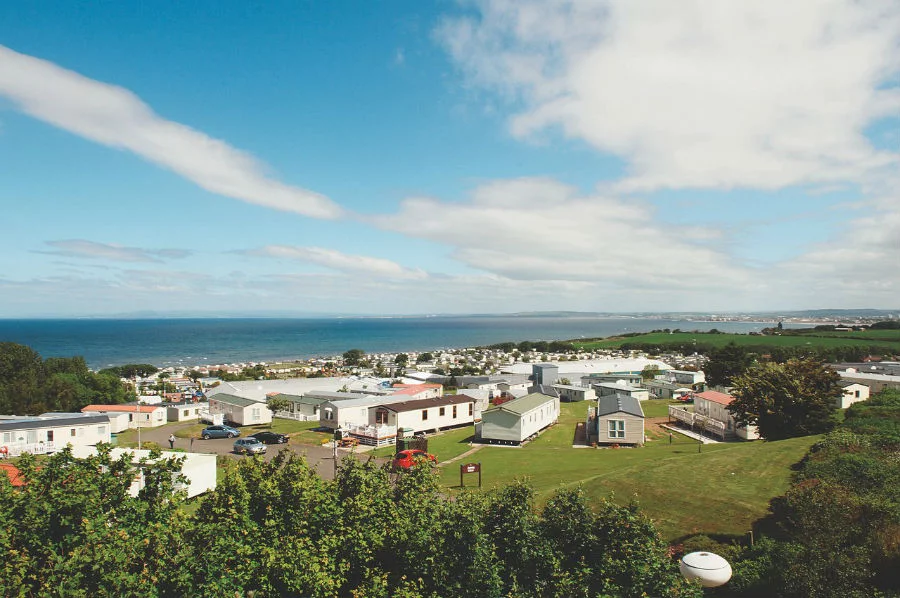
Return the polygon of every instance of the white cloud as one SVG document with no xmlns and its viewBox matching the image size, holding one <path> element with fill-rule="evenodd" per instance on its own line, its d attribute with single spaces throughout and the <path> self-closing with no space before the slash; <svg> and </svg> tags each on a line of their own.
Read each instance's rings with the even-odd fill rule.
<svg viewBox="0 0 900 598">
<path fill-rule="evenodd" d="M 147 249 L 102 243 L 81 239 L 71 239 L 69 240 L 47 241 L 46 244 L 54 248 L 54 251 L 43 251 L 39 253 L 79 258 L 96 259 L 102 259 L 121 262 L 159 262 L 164 259 L 188 257 L 191 253 L 189 250 L 168 248 L 164 249 Z"/>
<path fill-rule="evenodd" d="M 696 187 L 721 188 L 735 187 L 778 188 L 796 184 L 867 180 L 900 165 L 897 151 L 876 151 L 863 134 L 867 125 L 887 115 L 900 113 L 900 94 L 895 77 L 900 71 L 900 4 L 893 0 L 757 0 L 739 3 L 716 0 L 610 0 L 596 3 L 577 0 L 483 0 L 474 2 L 475 11 L 445 20 L 435 33 L 472 84 L 503 93 L 519 111 L 509 122 L 513 134 L 524 138 L 553 126 L 602 150 L 625 158 L 631 175 L 619 184 L 619 190 Z"/>
<path fill-rule="evenodd" d="M 251 156 L 189 127 L 162 118 L 129 90 L 93 80 L 44 60 L 25 55 L 0 45 L 0 96 L 6 96 L 29 115 L 75 134 L 111 147 L 128 150 L 149 161 L 175 172 L 208 191 L 250 203 L 318 218 L 338 218 L 344 211 L 327 197 L 305 189 L 290 186 L 266 176 L 263 166 Z"/>
<path fill-rule="evenodd" d="M 336 250 L 319 247 L 305 247 L 278 245 L 271 245 L 260 248 L 243 252 L 249 255 L 261 257 L 272 257 L 300 261 L 324 267 L 332 270 L 376 277 L 385 277 L 393 279 L 413 279 L 420 280 L 426 278 L 427 274 L 421 270 L 407 268 L 390 260 L 367 256 L 345 254 Z"/>
<path fill-rule="evenodd" d="M 715 236 L 715 231 L 689 227 L 668 228 L 658 221 L 652 209 L 635 201 L 628 202 L 599 195 L 583 195 L 562 183 L 546 179 L 517 179 L 487 183 L 473 191 L 470 201 L 450 203 L 428 198 L 415 198 L 404 201 L 398 214 L 376 218 L 376 224 L 385 229 L 446 244 L 453 248 L 452 256 L 473 268 L 506 278 L 525 281 L 571 281 L 590 282 L 604 288 L 669 288 L 676 290 L 732 286 L 746 282 L 749 273 L 724 255 L 702 243 Z"/>
</svg>

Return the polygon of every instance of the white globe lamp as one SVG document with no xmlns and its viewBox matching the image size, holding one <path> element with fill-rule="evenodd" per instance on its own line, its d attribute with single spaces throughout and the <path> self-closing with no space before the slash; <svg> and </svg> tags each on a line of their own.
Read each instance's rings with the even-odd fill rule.
<svg viewBox="0 0 900 598">
<path fill-rule="evenodd" d="M 729 563 L 721 556 L 708 552 L 695 552 L 685 555 L 680 562 L 680 571 L 687 580 L 698 580 L 703 587 L 717 587 L 723 585 L 729 581 L 732 575 L 732 569 Z"/>
</svg>

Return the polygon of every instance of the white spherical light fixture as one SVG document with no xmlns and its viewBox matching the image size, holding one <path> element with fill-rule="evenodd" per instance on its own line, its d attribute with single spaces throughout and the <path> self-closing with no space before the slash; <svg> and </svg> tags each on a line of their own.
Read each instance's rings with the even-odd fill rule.
<svg viewBox="0 0 900 598">
<path fill-rule="evenodd" d="M 680 571 L 687 580 L 698 580 L 703 587 L 718 587 L 728 582 L 732 575 L 732 569 L 729 563 L 721 556 L 708 552 L 694 552 L 684 556 L 680 562 Z"/>
</svg>

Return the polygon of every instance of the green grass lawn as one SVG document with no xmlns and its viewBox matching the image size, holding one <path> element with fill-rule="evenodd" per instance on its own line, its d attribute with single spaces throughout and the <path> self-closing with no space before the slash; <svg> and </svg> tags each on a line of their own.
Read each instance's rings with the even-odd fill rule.
<svg viewBox="0 0 900 598">
<path fill-rule="evenodd" d="M 597 499 L 613 495 L 613 499 L 624 504 L 636 498 L 644 512 L 654 519 L 663 537 L 669 540 L 693 533 L 742 535 L 748 531 L 752 522 L 766 514 L 769 500 L 783 493 L 789 485 L 791 466 L 800 460 L 818 437 L 809 437 L 777 442 L 740 442 L 704 445 L 698 455 L 697 442 L 679 434 L 674 435 L 672 445 L 665 436 L 650 439 L 643 448 L 598 449 L 571 448 L 575 423 L 584 419 L 588 403 L 561 403 L 561 420 L 523 448 L 484 447 L 470 459 L 482 463 L 484 488 L 506 485 L 517 479 L 528 479 L 536 490 L 540 505 L 558 488 L 581 484 L 589 497 Z M 453 492 L 458 492 L 459 470 L 452 466 L 441 470 L 441 482 Z M 667 407 L 668 401 L 654 401 L 644 408 L 653 413 Z"/>
<path fill-rule="evenodd" d="M 610 348 L 616 348 L 628 343 L 636 343 L 660 345 L 693 343 L 708 345 L 719 348 L 732 342 L 739 346 L 748 347 L 819 347 L 825 348 L 855 346 L 866 347 L 878 347 L 894 351 L 900 351 L 900 341 L 896 340 L 896 331 L 870 331 L 866 333 L 837 333 L 843 336 L 835 336 L 835 333 L 810 333 L 794 335 L 769 336 L 725 333 L 717 334 L 706 334 L 693 332 L 663 333 L 650 333 L 627 337 L 612 337 L 605 339 L 586 341 L 573 341 L 574 346 L 588 350 Z M 880 334 L 884 332 L 895 334 Z"/>
</svg>

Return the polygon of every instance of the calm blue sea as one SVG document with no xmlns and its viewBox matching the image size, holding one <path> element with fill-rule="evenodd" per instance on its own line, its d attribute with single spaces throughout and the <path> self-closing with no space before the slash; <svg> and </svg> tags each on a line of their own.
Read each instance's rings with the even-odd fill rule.
<svg viewBox="0 0 900 598">
<path fill-rule="evenodd" d="M 184 364 L 200 365 L 337 355 L 351 348 L 360 348 L 369 353 L 424 350 L 486 345 L 506 341 L 569 339 L 613 336 L 620 333 L 649 331 L 655 329 L 708 330 L 714 328 L 730 332 L 754 332 L 772 324 L 740 322 L 711 322 L 613 317 L 508 317 L 343 318 L 323 319 L 132 319 L 0 320 L 0 342 L 9 341 L 30 346 L 44 357 L 81 355 L 93 369 L 128 363 L 150 363 L 160 366 Z"/>
</svg>

